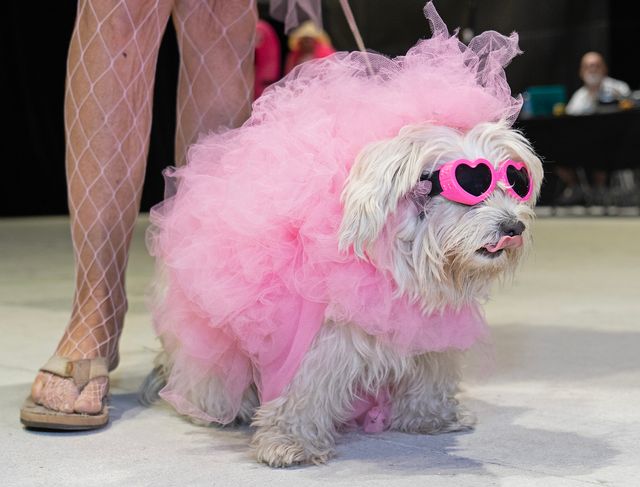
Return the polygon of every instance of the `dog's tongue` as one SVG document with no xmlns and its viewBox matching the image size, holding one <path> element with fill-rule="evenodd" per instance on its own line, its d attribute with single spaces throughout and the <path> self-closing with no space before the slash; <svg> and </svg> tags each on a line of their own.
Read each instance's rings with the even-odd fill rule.
<svg viewBox="0 0 640 487">
<path fill-rule="evenodd" d="M 503 249 L 510 248 L 517 248 L 523 245 L 523 237 L 519 235 L 517 236 L 505 236 L 501 237 L 499 241 L 494 245 L 490 245 L 484 246 L 488 251 L 493 253 Z"/>
</svg>

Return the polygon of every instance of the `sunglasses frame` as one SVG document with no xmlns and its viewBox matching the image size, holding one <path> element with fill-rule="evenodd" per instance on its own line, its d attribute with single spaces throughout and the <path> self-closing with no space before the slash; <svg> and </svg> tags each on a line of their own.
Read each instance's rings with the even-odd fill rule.
<svg viewBox="0 0 640 487">
<path fill-rule="evenodd" d="M 471 206 L 479 203 L 485 200 L 495 189 L 499 181 L 505 184 L 507 193 L 514 198 L 520 201 L 529 201 L 533 192 L 533 186 L 529 169 L 523 162 L 508 160 L 502 163 L 497 169 L 486 159 L 480 158 L 473 161 L 466 159 L 460 159 L 446 163 L 427 177 L 421 179 L 431 180 L 434 186 L 431 196 L 440 195 L 452 201 Z M 456 179 L 455 174 L 457 167 L 464 164 L 472 168 L 475 168 L 482 164 L 488 167 L 491 173 L 491 181 L 489 187 L 481 194 L 476 196 L 468 192 L 462 188 Z M 529 180 L 529 188 L 526 196 L 521 196 L 515 192 L 507 177 L 507 171 L 509 167 L 513 167 L 519 171 L 523 168 L 525 169 Z"/>
</svg>

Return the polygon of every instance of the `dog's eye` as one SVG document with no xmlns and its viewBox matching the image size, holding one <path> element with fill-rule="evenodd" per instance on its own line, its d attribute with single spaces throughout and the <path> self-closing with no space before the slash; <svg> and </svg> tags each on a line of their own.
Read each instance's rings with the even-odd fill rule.
<svg viewBox="0 0 640 487">
<path fill-rule="evenodd" d="M 423 172 L 421 175 L 419 180 L 422 181 L 428 180 L 430 175 L 428 172 Z"/>
</svg>

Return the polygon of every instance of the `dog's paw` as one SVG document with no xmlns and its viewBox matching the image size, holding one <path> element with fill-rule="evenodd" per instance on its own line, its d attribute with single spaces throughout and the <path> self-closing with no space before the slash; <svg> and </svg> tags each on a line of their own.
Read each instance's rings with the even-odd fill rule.
<svg viewBox="0 0 640 487">
<path fill-rule="evenodd" d="M 319 449 L 309 445 L 304 445 L 302 441 L 292 437 L 283 435 L 277 435 L 271 438 L 265 438 L 266 434 L 260 438 L 254 438 L 252 442 L 257 460 L 270 466 L 270 467 L 279 468 L 302 464 L 313 464 L 317 465 L 326 463 L 333 455 L 333 451 L 329 449 Z"/>
<path fill-rule="evenodd" d="M 465 408 L 459 407 L 456 412 L 454 419 L 444 423 L 443 428 L 440 432 L 444 433 L 449 432 L 468 431 L 474 428 L 477 421 L 476 415 Z"/>
<path fill-rule="evenodd" d="M 401 418 L 394 423 L 390 428 L 408 433 L 427 434 L 432 435 L 453 432 L 467 431 L 473 429 L 476 423 L 476 418 L 474 414 L 462 407 L 458 407 L 454 413 L 440 416 L 433 415 L 417 416 L 406 418 Z"/>
</svg>

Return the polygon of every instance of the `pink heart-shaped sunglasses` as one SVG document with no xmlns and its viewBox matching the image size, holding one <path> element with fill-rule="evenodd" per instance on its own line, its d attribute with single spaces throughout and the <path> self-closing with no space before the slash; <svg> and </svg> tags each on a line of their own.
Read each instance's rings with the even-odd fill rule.
<svg viewBox="0 0 640 487">
<path fill-rule="evenodd" d="M 473 162 L 466 159 L 460 159 L 445 164 L 437 170 L 430 174 L 421 176 L 421 180 L 428 180 L 433 184 L 429 196 L 440 195 L 452 201 L 467 205 L 475 205 L 485 200 L 494 190 L 498 182 L 504 182 L 507 193 L 519 201 L 529 201 L 533 192 L 533 187 L 529 171 L 524 163 L 508 160 L 503 163 L 496 169 L 485 159 L 477 159 Z"/>
</svg>

